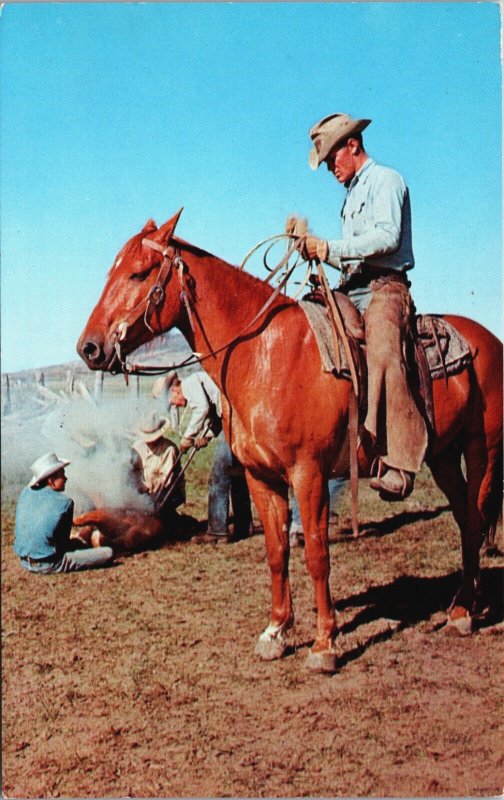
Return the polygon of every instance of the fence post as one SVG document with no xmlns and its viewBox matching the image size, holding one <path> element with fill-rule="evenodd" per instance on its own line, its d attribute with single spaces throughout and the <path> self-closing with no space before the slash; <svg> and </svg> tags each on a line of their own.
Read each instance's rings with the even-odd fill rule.
<svg viewBox="0 0 504 800">
<path fill-rule="evenodd" d="M 9 377 L 6 373 L 5 380 L 5 400 L 3 408 L 3 414 L 7 415 L 11 413 L 11 405 L 10 382 Z"/>
<path fill-rule="evenodd" d="M 69 396 L 73 395 L 75 383 L 74 374 L 73 370 L 67 370 L 66 375 L 66 391 Z"/>
<path fill-rule="evenodd" d="M 104 372 L 99 370 L 95 375 L 94 390 L 94 398 L 98 404 L 103 398 L 103 394 Z"/>
<path fill-rule="evenodd" d="M 138 400 L 140 396 L 140 376 L 136 374 L 133 381 L 131 381 L 130 385 L 131 386 L 130 393 L 131 391 L 131 396 L 134 400 Z"/>
</svg>

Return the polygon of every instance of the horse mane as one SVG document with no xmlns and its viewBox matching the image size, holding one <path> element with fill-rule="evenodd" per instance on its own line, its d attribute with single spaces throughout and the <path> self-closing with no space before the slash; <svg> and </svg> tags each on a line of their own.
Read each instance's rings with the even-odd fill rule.
<svg viewBox="0 0 504 800">
<path fill-rule="evenodd" d="M 267 290 L 270 292 L 274 292 L 274 287 L 265 283 L 264 279 L 255 276 L 236 265 L 232 264 L 202 248 L 173 235 L 170 240 L 170 243 L 184 251 L 188 252 L 198 258 L 210 258 L 218 262 L 233 271 L 233 274 L 239 273 L 240 277 L 250 288 L 254 288 L 261 291 Z M 107 275 L 107 279 L 125 257 L 133 258 L 141 255 L 142 242 L 148 232 L 144 229 L 130 238 L 119 252 L 113 264 L 108 271 Z M 286 295 L 282 295 L 282 301 L 297 302 Z"/>
<path fill-rule="evenodd" d="M 265 283 L 264 279 L 257 277 L 235 265 L 225 261 L 225 260 L 195 245 L 177 237 L 171 237 L 171 243 L 177 244 L 184 250 L 186 250 L 197 257 L 205 257 L 214 259 L 225 266 L 234 271 L 234 274 L 239 273 L 247 283 L 251 286 L 262 290 L 267 289 L 273 293 L 275 287 Z M 286 295 L 282 295 L 282 301 L 290 300 L 294 304 L 296 301 Z"/>
</svg>

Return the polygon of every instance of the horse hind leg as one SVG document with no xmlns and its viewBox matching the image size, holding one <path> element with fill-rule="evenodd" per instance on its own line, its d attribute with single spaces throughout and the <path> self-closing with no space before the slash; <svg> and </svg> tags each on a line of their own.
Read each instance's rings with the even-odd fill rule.
<svg viewBox="0 0 504 800">
<path fill-rule="evenodd" d="M 447 628 L 453 628 L 461 634 L 472 633 L 472 617 L 474 613 L 479 585 L 479 553 L 483 539 L 484 529 L 484 521 L 478 506 L 478 495 L 484 472 L 481 466 L 481 453 L 477 453 L 474 448 L 479 449 L 476 440 L 472 440 L 472 445 L 469 440 L 464 447 L 464 456 L 466 463 L 467 481 L 464 477 L 461 467 L 462 452 L 455 446 L 433 458 L 429 463 L 435 482 L 444 493 L 449 501 L 454 518 L 460 530 L 462 557 L 462 577 L 461 584 L 448 610 Z"/>
<path fill-rule="evenodd" d="M 481 600 L 480 553 L 485 537 L 499 513 L 502 475 L 501 447 L 490 447 L 486 436 L 481 432 L 467 434 L 463 448 L 467 477 L 467 524 L 462 537 L 462 556 L 463 566 L 461 587 L 455 598 L 451 614 L 452 618 L 459 607 L 465 610 L 467 632 L 472 631 L 472 623 L 471 616 L 477 611 L 477 603 Z"/>
<path fill-rule="evenodd" d="M 461 451 L 455 446 L 428 461 L 434 479 L 449 501 L 452 513 L 459 529 L 461 538 L 463 562 L 465 562 L 468 552 L 468 526 L 467 513 L 468 501 L 467 484 L 461 469 Z M 448 629 L 453 629 L 463 634 L 471 632 L 470 615 L 469 610 L 462 606 L 458 591 L 449 608 L 446 625 Z"/>
<path fill-rule="evenodd" d="M 502 518 L 502 494 L 503 472 L 503 461 L 502 444 L 489 451 L 489 465 L 486 473 L 486 477 L 481 486 L 479 504 L 486 522 L 486 531 L 481 553 L 489 557 L 495 557 L 504 555 L 497 542 L 497 524 Z"/>
<path fill-rule="evenodd" d="M 255 648 L 255 654 L 268 661 L 278 659 L 284 655 L 287 648 L 286 633 L 293 624 L 294 618 L 288 570 L 289 548 L 287 524 L 288 516 L 288 489 L 286 485 L 280 485 L 276 488 L 272 488 L 246 471 L 247 482 L 253 499 L 264 527 L 265 542 L 271 577 L 271 592 L 272 598 L 270 623 L 261 634 Z"/>
<path fill-rule="evenodd" d="M 497 542 L 497 520 L 490 523 L 484 541 L 481 552 L 484 555 L 491 558 L 498 557 L 502 557 L 504 553 L 500 548 Z"/>
</svg>

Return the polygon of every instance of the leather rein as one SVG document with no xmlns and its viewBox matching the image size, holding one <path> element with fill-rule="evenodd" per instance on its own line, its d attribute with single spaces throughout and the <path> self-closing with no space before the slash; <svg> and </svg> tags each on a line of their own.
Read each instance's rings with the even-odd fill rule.
<svg viewBox="0 0 504 800">
<path fill-rule="evenodd" d="M 296 263 L 289 267 L 269 298 L 250 321 L 230 340 L 221 346 L 204 354 L 194 352 L 183 361 L 174 365 L 142 365 L 127 362 L 122 352 L 122 343 L 126 338 L 129 327 L 139 319 L 142 313 L 138 313 L 139 308 L 145 301 L 145 308 L 143 312 L 143 324 L 153 335 L 157 335 L 150 323 L 150 317 L 156 309 L 160 310 L 166 298 L 166 287 L 172 276 L 173 270 L 177 272 L 180 285 L 180 298 L 185 308 L 193 333 L 196 330 L 194 320 L 199 318 L 193 312 L 191 293 L 188 289 L 186 283 L 187 266 L 181 256 L 180 251 L 171 245 L 163 246 L 151 239 L 144 238 L 141 244 L 157 251 L 163 256 L 156 282 L 149 291 L 146 299 L 140 302 L 117 327 L 114 340 L 115 355 L 126 378 L 130 375 L 160 375 L 179 368 L 199 363 L 218 354 L 236 343 L 251 326 L 267 311 L 286 284 L 296 266 Z M 287 235 L 293 242 L 280 262 L 267 277 L 264 283 L 269 283 L 278 272 L 287 264 L 292 254 L 302 246 L 305 235 L 297 237 Z"/>
</svg>

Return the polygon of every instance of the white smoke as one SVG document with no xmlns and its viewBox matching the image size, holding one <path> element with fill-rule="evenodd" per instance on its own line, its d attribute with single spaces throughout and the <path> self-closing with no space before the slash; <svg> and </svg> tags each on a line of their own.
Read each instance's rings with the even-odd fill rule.
<svg viewBox="0 0 504 800">
<path fill-rule="evenodd" d="M 129 480 L 131 449 L 141 417 L 155 405 L 150 398 L 130 398 L 104 399 L 97 403 L 84 399 L 74 399 L 69 402 L 57 403 L 53 409 L 34 417 L 27 413 L 4 416 L 2 422 L 2 490 L 9 499 L 15 499 L 22 488 L 31 478 L 30 465 L 43 453 L 50 451 L 71 462 L 65 471 L 68 479 L 65 493 L 74 500 L 76 514 L 97 507 L 133 507 L 149 511 L 151 507 L 149 498 L 136 492 Z"/>
</svg>

